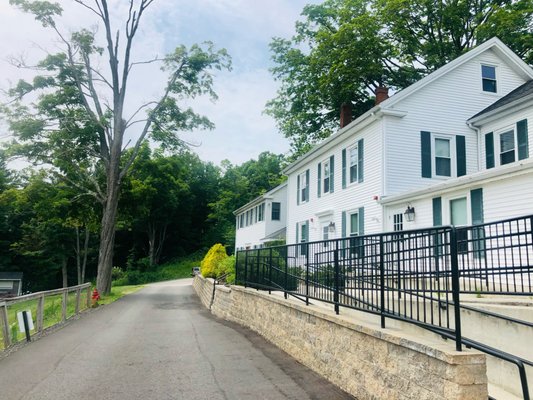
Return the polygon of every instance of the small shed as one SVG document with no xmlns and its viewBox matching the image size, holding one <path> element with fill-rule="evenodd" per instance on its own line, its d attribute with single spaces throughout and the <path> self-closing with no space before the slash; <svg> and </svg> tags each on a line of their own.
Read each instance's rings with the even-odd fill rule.
<svg viewBox="0 0 533 400">
<path fill-rule="evenodd" d="M 0 297 L 6 297 L 21 296 L 23 272 L 0 272 Z"/>
</svg>

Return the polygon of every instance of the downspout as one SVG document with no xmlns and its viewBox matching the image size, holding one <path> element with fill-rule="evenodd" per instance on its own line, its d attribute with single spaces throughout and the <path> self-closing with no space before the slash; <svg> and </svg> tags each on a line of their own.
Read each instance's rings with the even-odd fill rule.
<svg viewBox="0 0 533 400">
<path fill-rule="evenodd" d="M 468 127 L 473 130 L 476 131 L 477 135 L 477 172 L 481 171 L 481 129 L 477 127 L 472 123 L 471 122 L 467 122 Z"/>
<path fill-rule="evenodd" d="M 384 196 L 386 196 L 385 188 L 387 187 L 387 154 L 386 127 L 387 117 L 383 115 L 382 122 L 382 160 L 381 167 L 382 165 L 381 194 L 379 200 Z M 382 203 L 379 203 L 381 208 L 381 224 L 382 226 L 381 231 L 384 232 L 386 231 L 385 208 Z"/>
</svg>

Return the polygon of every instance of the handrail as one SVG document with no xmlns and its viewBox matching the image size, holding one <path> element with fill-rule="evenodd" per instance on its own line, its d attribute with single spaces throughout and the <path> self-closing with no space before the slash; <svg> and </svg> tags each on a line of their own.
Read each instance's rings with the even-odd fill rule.
<svg viewBox="0 0 533 400">
<path fill-rule="evenodd" d="M 2 329 L 4 345 L 4 349 L 8 348 L 12 345 L 12 341 L 9 322 L 8 307 L 26 301 L 37 300 L 36 313 L 35 319 L 36 323 L 36 333 L 39 334 L 43 332 L 44 328 L 44 310 L 45 298 L 56 295 L 61 295 L 61 322 L 67 321 L 67 310 L 68 294 L 72 292 L 76 292 L 76 300 L 74 313 L 77 315 L 80 311 L 80 305 L 81 293 L 86 290 L 87 291 L 86 302 L 86 307 L 90 307 L 91 297 L 90 293 L 91 287 L 91 282 L 69 287 L 38 292 L 16 297 L 3 299 L 0 305 L 0 325 Z"/>
</svg>

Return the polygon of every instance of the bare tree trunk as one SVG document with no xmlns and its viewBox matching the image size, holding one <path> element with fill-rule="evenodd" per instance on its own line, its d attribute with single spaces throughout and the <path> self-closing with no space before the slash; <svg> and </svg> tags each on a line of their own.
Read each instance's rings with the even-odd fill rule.
<svg viewBox="0 0 533 400">
<path fill-rule="evenodd" d="M 68 259 L 65 255 L 62 259 L 62 274 L 63 286 L 64 288 L 68 287 L 68 280 L 67 267 Z"/>
<path fill-rule="evenodd" d="M 155 265 L 159 264 L 162 251 L 165 239 L 166 239 L 166 235 L 168 224 L 164 224 L 164 225 L 161 229 L 159 235 L 159 242 L 157 247 L 156 248 L 154 257 L 154 261 Z"/>
<path fill-rule="evenodd" d="M 112 149 L 109 167 L 107 173 L 107 186 L 106 190 L 107 198 L 104 204 L 101 226 L 97 279 L 97 288 L 100 293 L 106 295 L 110 293 L 111 289 L 111 277 L 113 262 L 115 235 L 117 213 L 119 197 L 120 181 L 119 177 L 120 171 L 120 157 L 121 141 L 116 140 Z"/>
<path fill-rule="evenodd" d="M 86 225 L 85 232 L 85 238 L 83 252 L 83 258 L 81 272 L 81 284 L 85 283 L 85 276 L 87 261 L 88 256 L 88 252 L 90 236 L 90 231 Z"/>
<path fill-rule="evenodd" d="M 155 265 L 155 261 L 156 229 L 156 224 L 148 223 L 148 230 L 149 252 L 149 257 L 150 267 L 152 267 Z"/>
</svg>

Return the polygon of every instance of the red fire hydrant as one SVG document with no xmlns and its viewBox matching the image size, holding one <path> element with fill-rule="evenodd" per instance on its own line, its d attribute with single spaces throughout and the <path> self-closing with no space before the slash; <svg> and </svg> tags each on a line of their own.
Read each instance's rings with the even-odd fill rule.
<svg viewBox="0 0 533 400">
<path fill-rule="evenodd" d="M 98 305 L 98 300 L 102 299 L 101 298 L 97 289 L 95 287 L 92 293 L 91 300 L 92 298 L 92 307 L 97 307 Z"/>
</svg>

